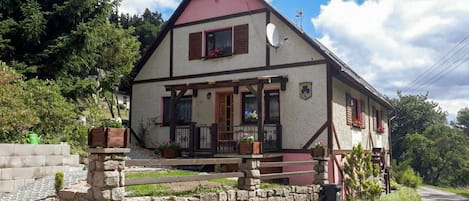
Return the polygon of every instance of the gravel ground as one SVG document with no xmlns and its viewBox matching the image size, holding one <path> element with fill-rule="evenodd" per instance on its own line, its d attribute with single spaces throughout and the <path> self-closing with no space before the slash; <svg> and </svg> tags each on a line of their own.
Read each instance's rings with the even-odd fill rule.
<svg viewBox="0 0 469 201">
<path fill-rule="evenodd" d="M 11 193 L 6 193 L 0 194 L 0 201 L 30 201 L 41 200 L 55 194 L 54 185 L 55 181 L 54 176 L 48 176 L 36 180 L 32 183 L 26 185 L 21 188 L 15 192 Z M 87 171 L 82 170 L 72 170 L 74 171 L 64 172 L 64 185 L 67 186 L 71 184 L 75 183 L 81 180 L 85 180 Z"/>
</svg>

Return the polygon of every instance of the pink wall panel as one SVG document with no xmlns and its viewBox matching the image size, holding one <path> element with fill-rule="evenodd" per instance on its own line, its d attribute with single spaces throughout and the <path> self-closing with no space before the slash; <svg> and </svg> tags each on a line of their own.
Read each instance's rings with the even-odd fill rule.
<svg viewBox="0 0 469 201">
<path fill-rule="evenodd" d="M 283 156 L 283 160 L 286 161 L 299 161 L 312 160 L 311 155 L 308 153 L 285 153 Z M 290 184 L 297 185 L 308 185 L 312 184 L 314 177 L 313 173 L 312 175 L 294 176 L 290 177 Z M 288 166 L 283 168 L 283 171 L 286 172 L 296 171 L 313 170 L 315 166 Z"/>
<path fill-rule="evenodd" d="M 185 10 L 177 20 L 175 25 L 181 24 L 203 20 L 233 14 L 266 8 L 260 1 L 262 0 L 192 0 L 189 4 Z"/>
</svg>

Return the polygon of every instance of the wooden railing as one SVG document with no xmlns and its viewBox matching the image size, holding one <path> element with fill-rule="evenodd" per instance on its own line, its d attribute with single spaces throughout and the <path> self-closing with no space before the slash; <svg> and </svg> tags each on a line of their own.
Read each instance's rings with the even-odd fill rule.
<svg viewBox="0 0 469 201">
<path fill-rule="evenodd" d="M 202 159 L 142 159 L 138 159 L 130 160 L 126 161 L 125 165 L 126 167 L 139 166 L 172 166 L 195 165 L 204 165 L 227 164 L 236 164 L 241 165 L 242 159 L 240 158 L 206 158 Z M 227 173 L 213 173 L 204 175 L 188 176 L 163 177 L 153 178 L 148 178 L 126 179 L 125 186 L 148 184 L 170 183 L 173 182 L 199 181 L 206 180 L 221 178 L 236 177 L 244 177 L 244 173 L 240 172 L 229 172 Z"/>
<path fill-rule="evenodd" d="M 261 168 L 270 167 L 277 167 L 296 166 L 305 166 L 310 165 L 312 166 L 317 164 L 317 161 L 309 160 L 307 161 L 295 161 L 275 162 L 261 162 L 260 165 Z M 261 177 L 261 180 L 273 179 L 286 178 L 292 176 L 297 176 L 313 174 L 316 172 L 313 170 L 306 170 L 304 171 L 295 171 L 289 172 L 275 173 L 261 174 L 260 179 Z"/>
</svg>

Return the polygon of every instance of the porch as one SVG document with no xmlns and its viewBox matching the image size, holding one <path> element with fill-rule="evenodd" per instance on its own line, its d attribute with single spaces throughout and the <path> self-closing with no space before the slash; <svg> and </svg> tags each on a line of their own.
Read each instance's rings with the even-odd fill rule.
<svg viewBox="0 0 469 201">
<path fill-rule="evenodd" d="M 165 85 L 166 90 L 171 92 L 169 112 L 170 138 L 171 140 L 180 144 L 185 151 L 189 152 L 190 155 L 234 153 L 238 152 L 237 146 L 243 135 L 247 134 L 254 137 L 256 141 L 262 142 L 262 149 L 263 153 L 280 151 L 282 148 L 282 127 L 280 123 L 279 103 L 278 103 L 280 91 L 285 91 L 288 80 L 287 76 L 263 76 L 254 78 L 231 80 L 213 81 L 198 83 L 190 83 L 171 85 Z M 214 89 L 223 88 L 220 93 L 215 91 L 215 99 L 214 104 L 215 112 L 214 119 L 215 123 L 205 122 L 201 124 L 187 122 L 188 125 L 181 126 L 178 122 L 180 115 L 177 109 L 178 103 L 188 90 L 192 90 L 192 97 L 198 97 L 198 90 Z M 241 94 L 249 93 L 250 96 L 242 96 L 250 100 L 249 104 L 242 105 L 241 107 L 234 111 L 234 96 L 239 94 L 240 86 L 249 91 Z M 264 90 L 264 86 L 274 84 L 280 88 L 274 92 Z M 241 113 L 237 113 L 237 115 L 247 115 L 242 117 L 242 121 L 238 123 L 234 115 L 239 109 L 243 109 Z M 210 99 L 211 93 L 209 92 L 206 99 Z M 191 118 L 181 118 L 186 120 Z"/>
<path fill-rule="evenodd" d="M 174 141 L 179 144 L 180 144 L 183 151 L 188 152 L 190 156 L 205 154 L 211 155 L 220 154 L 237 153 L 238 149 L 237 145 L 245 133 L 246 133 L 254 137 L 256 141 L 262 141 L 262 149 L 263 153 L 272 153 L 281 151 L 282 147 L 282 128 L 281 124 L 265 124 L 263 127 L 264 129 L 260 138 L 257 125 L 240 125 L 227 127 L 215 123 L 210 125 L 199 125 L 193 124 L 185 126 L 176 126 L 175 133 L 175 137 Z"/>
</svg>

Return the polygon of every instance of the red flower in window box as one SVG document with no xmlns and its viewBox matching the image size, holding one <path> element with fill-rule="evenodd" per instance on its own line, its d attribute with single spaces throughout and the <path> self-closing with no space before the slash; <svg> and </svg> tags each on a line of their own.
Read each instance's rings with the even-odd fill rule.
<svg viewBox="0 0 469 201">
<path fill-rule="evenodd" d="M 361 127 L 362 125 L 362 120 L 360 119 L 353 119 L 352 124 L 353 126 L 357 127 Z"/>
<path fill-rule="evenodd" d="M 378 129 L 379 134 L 380 133 L 384 133 L 385 131 L 384 127 L 382 127 Z"/>
<path fill-rule="evenodd" d="M 223 55 L 223 51 L 222 48 L 217 48 L 215 49 L 211 51 L 210 50 L 209 56 L 210 58 L 222 56 Z"/>
</svg>

